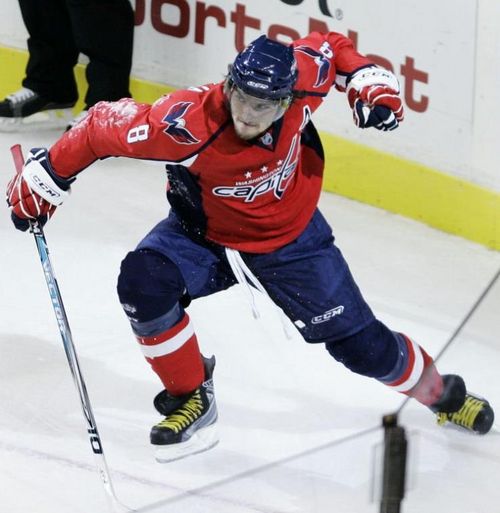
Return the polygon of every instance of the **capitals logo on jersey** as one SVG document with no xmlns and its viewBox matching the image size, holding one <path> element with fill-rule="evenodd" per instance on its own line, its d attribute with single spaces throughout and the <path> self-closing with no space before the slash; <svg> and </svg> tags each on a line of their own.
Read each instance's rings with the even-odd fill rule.
<svg viewBox="0 0 500 513">
<path fill-rule="evenodd" d="M 246 182 L 238 184 L 234 187 L 222 186 L 215 187 L 212 191 L 214 195 L 221 197 L 231 197 L 242 198 L 246 203 L 252 202 L 259 196 L 272 192 L 277 199 L 281 199 L 294 174 L 297 167 L 300 151 L 299 135 L 295 135 L 292 140 L 287 156 L 284 160 L 279 160 L 276 169 L 271 170 L 257 180 L 250 180 Z M 265 170 L 262 167 L 261 171 Z"/>
<path fill-rule="evenodd" d="M 324 45 L 317 51 L 310 47 L 303 45 L 296 47 L 295 51 L 303 53 L 313 59 L 318 68 L 315 84 L 313 86 L 314 88 L 318 88 L 325 84 L 328 78 L 331 66 L 330 60 L 333 56 L 333 52 L 328 44 Z"/>
<path fill-rule="evenodd" d="M 169 111 L 165 116 L 162 121 L 168 125 L 163 131 L 179 144 L 195 144 L 200 142 L 186 127 L 186 123 L 184 117 L 188 109 L 194 103 L 190 102 L 178 102 L 170 107 Z"/>
</svg>

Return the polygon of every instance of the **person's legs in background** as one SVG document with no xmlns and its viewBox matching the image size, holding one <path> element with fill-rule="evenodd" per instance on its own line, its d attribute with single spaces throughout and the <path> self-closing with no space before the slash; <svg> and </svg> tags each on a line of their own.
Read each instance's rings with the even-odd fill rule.
<svg viewBox="0 0 500 513">
<path fill-rule="evenodd" d="M 129 0 L 66 0 L 67 7 L 71 21 L 73 36 L 77 49 L 89 58 L 89 62 L 86 68 L 86 76 L 88 84 L 88 89 L 85 99 L 85 109 L 89 108 L 99 101 L 115 101 L 125 97 L 130 97 L 129 82 L 132 63 L 134 23 L 134 13 Z"/>
<path fill-rule="evenodd" d="M 70 19 L 64 0 L 19 0 L 22 16 L 29 35 L 27 43 L 29 54 L 25 77 L 22 82 L 22 89 L 11 94 L 0 104 L 0 131 L 17 130 L 26 127 L 58 128 L 66 126 L 72 117 L 71 109 L 79 98 L 73 69 L 77 61 L 79 52 L 74 43 Z"/>
</svg>

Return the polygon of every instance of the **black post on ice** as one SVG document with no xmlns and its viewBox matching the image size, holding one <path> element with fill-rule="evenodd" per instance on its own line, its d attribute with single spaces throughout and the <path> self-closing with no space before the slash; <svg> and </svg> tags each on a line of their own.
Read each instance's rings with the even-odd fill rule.
<svg viewBox="0 0 500 513">
<path fill-rule="evenodd" d="M 407 441 L 404 428 L 397 425 L 397 414 L 388 414 L 383 417 L 384 437 L 384 452 L 381 501 L 380 506 L 380 513 L 400 513 L 401 503 L 404 497 L 406 469 Z"/>
</svg>

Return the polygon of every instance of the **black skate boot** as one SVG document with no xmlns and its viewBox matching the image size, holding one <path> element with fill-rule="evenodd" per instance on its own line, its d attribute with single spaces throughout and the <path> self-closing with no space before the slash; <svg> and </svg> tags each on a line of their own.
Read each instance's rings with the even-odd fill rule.
<svg viewBox="0 0 500 513">
<path fill-rule="evenodd" d="M 54 128 L 65 128 L 70 122 L 73 116 L 72 108 L 76 102 L 55 102 L 46 98 L 27 88 L 21 88 L 21 89 L 7 96 L 4 100 L 0 102 L 0 132 L 13 132 L 41 128 L 51 129 Z"/>
<path fill-rule="evenodd" d="M 158 462 L 163 463 L 178 459 L 210 449 L 217 444 L 218 440 L 215 427 L 217 419 L 217 409 L 214 394 L 212 374 L 215 364 L 215 357 L 213 356 L 209 359 L 203 358 L 205 370 L 205 381 L 193 392 L 180 396 L 172 396 L 165 390 L 156 396 L 154 400 L 155 408 L 166 418 L 151 428 L 150 439 L 151 443 L 157 449 L 155 457 Z"/>
<path fill-rule="evenodd" d="M 444 389 L 442 397 L 438 402 L 431 406 L 431 410 L 436 413 L 438 424 L 443 426 L 447 421 L 460 427 L 478 434 L 485 434 L 491 429 L 494 419 L 494 413 L 488 401 L 467 392 L 462 377 L 455 375 L 443 375 Z"/>
</svg>

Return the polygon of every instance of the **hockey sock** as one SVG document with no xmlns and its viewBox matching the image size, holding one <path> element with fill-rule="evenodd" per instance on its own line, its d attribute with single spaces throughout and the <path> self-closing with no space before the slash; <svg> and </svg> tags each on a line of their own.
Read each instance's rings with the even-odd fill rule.
<svg viewBox="0 0 500 513">
<path fill-rule="evenodd" d="M 396 338 L 399 346 L 399 350 L 398 359 L 395 366 L 390 374 L 378 379 L 382 382 L 396 391 L 414 398 L 423 404 L 428 406 L 438 401 L 442 395 L 443 391 L 443 380 L 436 368 L 433 360 L 422 347 L 403 334 L 393 332 Z"/>
<path fill-rule="evenodd" d="M 173 396 L 187 394 L 199 387 L 204 378 L 204 369 L 196 335 L 189 317 L 186 312 L 178 323 L 159 334 L 150 336 L 137 336 L 142 352 L 154 371 L 159 377 L 167 391 Z"/>
<path fill-rule="evenodd" d="M 421 378 L 415 387 L 404 393 L 409 396 L 414 398 L 424 405 L 429 406 L 437 402 L 441 398 L 443 391 L 443 381 L 442 377 L 437 370 L 431 358 L 430 360 L 430 364 L 424 368 Z"/>
</svg>

